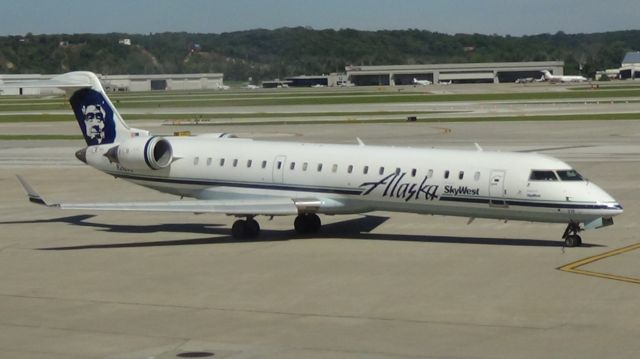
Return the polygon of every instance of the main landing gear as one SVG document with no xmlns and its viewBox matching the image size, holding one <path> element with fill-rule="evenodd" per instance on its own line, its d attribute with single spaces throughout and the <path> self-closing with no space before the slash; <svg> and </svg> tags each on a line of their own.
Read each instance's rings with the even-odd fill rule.
<svg viewBox="0 0 640 359">
<path fill-rule="evenodd" d="M 578 234 L 581 230 L 579 223 L 570 222 L 567 227 L 564 233 L 562 238 L 564 239 L 566 247 L 576 247 L 582 245 L 582 239 Z"/>
<path fill-rule="evenodd" d="M 248 239 L 257 238 L 260 233 L 260 227 L 257 221 L 252 217 L 247 217 L 247 219 L 240 219 L 235 221 L 231 229 L 232 235 L 235 239 Z M 294 222 L 294 227 L 297 233 L 302 234 L 316 233 L 321 229 L 321 221 L 317 214 L 313 213 L 304 213 L 297 216 Z"/>
<path fill-rule="evenodd" d="M 321 221 L 319 217 L 314 213 L 304 213 L 306 214 L 301 214 L 297 216 L 294 222 L 294 227 L 296 231 L 300 234 L 304 234 L 315 233 L 319 231 L 321 226 Z"/>
<path fill-rule="evenodd" d="M 259 236 L 260 232 L 260 227 L 257 221 L 253 217 L 249 217 L 245 220 L 241 219 L 234 222 L 232 229 L 232 236 L 237 239 L 246 239 L 255 238 Z"/>
</svg>

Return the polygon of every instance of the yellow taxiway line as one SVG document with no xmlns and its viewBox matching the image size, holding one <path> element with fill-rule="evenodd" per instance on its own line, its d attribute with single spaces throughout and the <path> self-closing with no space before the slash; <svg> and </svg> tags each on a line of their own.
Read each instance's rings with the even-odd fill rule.
<svg viewBox="0 0 640 359">
<path fill-rule="evenodd" d="M 558 268 L 557 269 L 562 271 L 579 274 L 602 278 L 621 281 L 636 284 L 640 284 L 640 278 L 622 276 L 613 274 L 597 272 L 581 269 L 579 268 L 581 267 L 594 262 L 632 251 L 640 248 L 640 243 L 617 249 L 573 262 Z"/>
</svg>

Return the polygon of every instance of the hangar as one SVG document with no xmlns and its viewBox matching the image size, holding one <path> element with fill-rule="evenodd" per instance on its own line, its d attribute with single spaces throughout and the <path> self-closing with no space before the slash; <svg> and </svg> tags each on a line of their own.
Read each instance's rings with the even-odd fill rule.
<svg viewBox="0 0 640 359">
<path fill-rule="evenodd" d="M 633 52 L 627 52 L 623 58 L 621 66 L 619 70 L 619 77 L 622 79 L 635 79 L 640 78 L 640 52 L 637 51 Z"/>
<path fill-rule="evenodd" d="M 140 91 L 163 90 L 193 90 L 220 89 L 223 85 L 223 73 L 198 73 L 196 74 L 164 74 L 142 75 L 98 75 L 106 91 Z M 0 90 L 0 95 L 34 95 L 50 93 L 59 93 L 59 90 L 51 89 L 24 88 L 7 87 Z M 32 80 L 47 80 L 57 75 L 25 74 L 20 75 L 0 75 L 0 88 L 2 81 L 6 82 Z"/>
<path fill-rule="evenodd" d="M 349 66 L 345 68 L 350 81 L 358 86 L 411 85 L 414 78 L 421 80 L 427 80 L 437 83 L 443 81 L 450 81 L 454 83 L 489 83 L 514 82 L 520 78 L 541 78 L 541 71 L 548 70 L 556 75 L 563 75 L 564 61 L 545 61 L 543 62 L 515 62 L 481 63 L 435 64 L 405 65 L 363 66 Z"/>
</svg>

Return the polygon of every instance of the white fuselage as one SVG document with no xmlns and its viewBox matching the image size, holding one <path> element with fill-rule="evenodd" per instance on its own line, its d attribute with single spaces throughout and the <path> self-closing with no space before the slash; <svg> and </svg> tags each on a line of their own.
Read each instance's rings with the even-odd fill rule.
<svg viewBox="0 0 640 359">
<path fill-rule="evenodd" d="M 162 192 L 201 199 L 232 199 L 280 197 L 292 198 L 301 210 L 328 214 L 357 213 L 379 210 L 473 217 L 549 222 L 587 222 L 621 213 L 622 209 L 612 197 L 590 181 L 530 180 L 531 170 L 571 170 L 567 164 L 551 157 L 535 154 L 368 146 L 257 141 L 246 139 L 217 139 L 193 137 L 165 137 L 170 141 L 176 160 L 167 168 L 159 170 L 132 170 L 110 162 L 104 155 L 111 145 L 90 146 L 87 151 L 87 163 L 104 172 Z"/>
</svg>

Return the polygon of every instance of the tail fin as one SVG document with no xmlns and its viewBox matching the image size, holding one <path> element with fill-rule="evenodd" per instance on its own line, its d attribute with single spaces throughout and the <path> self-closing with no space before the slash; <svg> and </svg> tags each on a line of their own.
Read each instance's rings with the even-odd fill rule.
<svg viewBox="0 0 640 359">
<path fill-rule="evenodd" d="M 107 96 L 99 80 L 96 75 L 90 72 L 72 72 L 58 76 L 51 80 L 78 82 L 84 82 L 85 86 L 78 88 L 65 88 L 69 92 L 73 91 L 69 100 L 74 112 L 77 121 L 88 146 L 120 142 L 132 136 L 132 131 L 126 124 Z"/>
<path fill-rule="evenodd" d="M 58 88 L 64 90 L 67 94 L 77 120 L 86 142 L 90 146 L 124 141 L 130 137 L 148 135 L 147 131 L 129 128 L 124 121 L 107 96 L 97 76 L 93 72 L 77 71 L 56 76 L 48 80 L 36 81 L 22 81 L 11 83 L 4 83 L 5 87 Z"/>
</svg>

